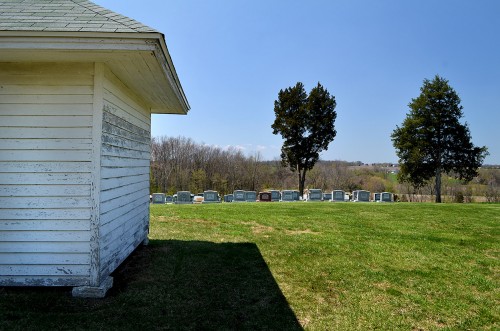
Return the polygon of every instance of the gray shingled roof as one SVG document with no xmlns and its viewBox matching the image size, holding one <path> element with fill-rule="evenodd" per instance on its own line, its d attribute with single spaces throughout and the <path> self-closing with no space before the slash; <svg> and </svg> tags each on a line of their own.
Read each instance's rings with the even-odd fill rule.
<svg viewBox="0 0 500 331">
<path fill-rule="evenodd" d="M 78 31 L 85 32 L 152 32 L 159 33 L 159 32 L 137 21 L 106 9 L 86 0 L 0 0 L 0 31 L 37 31 L 70 32 Z"/>
</svg>

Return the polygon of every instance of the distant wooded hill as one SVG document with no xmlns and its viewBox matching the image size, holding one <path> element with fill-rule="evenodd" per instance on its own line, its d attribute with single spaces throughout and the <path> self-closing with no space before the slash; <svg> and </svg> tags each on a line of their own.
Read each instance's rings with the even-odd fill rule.
<svg viewBox="0 0 500 331">
<path fill-rule="evenodd" d="M 264 191 L 270 189 L 297 189 L 296 173 L 292 172 L 289 168 L 283 167 L 280 160 L 263 161 L 258 153 L 250 156 L 235 148 L 228 149 L 196 143 L 192 139 L 183 137 L 161 137 L 152 139 L 151 193 L 158 192 L 173 194 L 182 189 L 197 193 L 207 190 L 217 190 L 221 195 L 230 193 L 238 189 L 256 191 Z M 434 193 L 432 183 L 418 189 L 397 181 L 398 165 L 390 163 L 366 164 L 360 161 L 351 162 L 345 161 L 320 161 L 307 175 L 306 188 L 317 188 L 327 191 L 338 189 L 350 192 L 359 188 L 373 192 L 393 192 L 398 194 L 400 200 L 425 201 Z M 481 168 L 477 177 L 467 186 L 450 177 L 443 181 L 443 192 L 449 201 L 484 201 L 499 202 L 500 166 L 488 165 Z"/>
</svg>

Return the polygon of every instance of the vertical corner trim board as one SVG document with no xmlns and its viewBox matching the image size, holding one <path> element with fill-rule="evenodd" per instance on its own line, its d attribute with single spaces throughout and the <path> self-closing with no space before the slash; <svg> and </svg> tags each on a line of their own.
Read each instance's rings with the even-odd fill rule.
<svg viewBox="0 0 500 331">
<path fill-rule="evenodd" d="M 91 188 L 92 212 L 90 222 L 91 239 L 90 242 L 90 258 L 91 262 L 90 269 L 90 286 L 99 286 L 101 282 L 99 270 L 100 268 L 99 243 L 100 239 L 100 208 L 101 174 L 101 157 L 100 148 L 102 137 L 103 105 L 104 71 L 104 63 L 94 63 L 94 70 L 93 127 L 92 138 L 93 142 L 92 159 L 92 183 Z"/>
</svg>

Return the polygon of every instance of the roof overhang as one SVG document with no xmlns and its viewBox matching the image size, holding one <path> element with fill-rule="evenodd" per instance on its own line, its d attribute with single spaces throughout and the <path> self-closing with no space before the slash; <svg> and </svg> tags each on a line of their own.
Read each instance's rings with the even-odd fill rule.
<svg viewBox="0 0 500 331">
<path fill-rule="evenodd" d="M 44 32 L 22 31 L 0 31 L 0 62 L 101 62 L 106 64 L 123 83 L 146 102 L 150 108 L 152 113 L 173 114 L 187 114 L 190 107 L 179 80 L 165 42 L 164 36 L 159 33 L 112 33 L 82 32 Z"/>
</svg>

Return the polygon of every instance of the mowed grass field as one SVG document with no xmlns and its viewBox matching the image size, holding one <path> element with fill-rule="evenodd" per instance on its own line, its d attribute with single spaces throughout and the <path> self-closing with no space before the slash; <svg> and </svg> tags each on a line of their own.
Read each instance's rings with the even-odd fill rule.
<svg viewBox="0 0 500 331">
<path fill-rule="evenodd" d="M 151 205 L 150 244 L 137 250 L 114 274 L 115 284 L 105 299 L 72 299 L 68 289 L 0 288 L 0 329 L 25 329 L 223 330 L 500 330 L 500 204 L 348 203 L 298 203 L 254 203 L 203 205 Z"/>
</svg>

